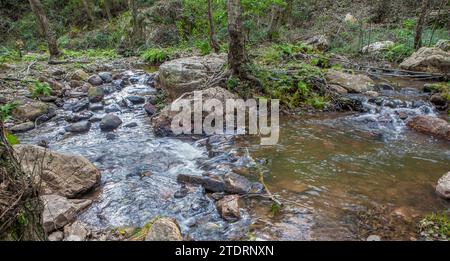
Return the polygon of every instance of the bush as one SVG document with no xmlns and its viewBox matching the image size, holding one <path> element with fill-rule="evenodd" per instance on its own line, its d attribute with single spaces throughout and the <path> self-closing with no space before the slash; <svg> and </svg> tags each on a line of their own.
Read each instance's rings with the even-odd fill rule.
<svg viewBox="0 0 450 261">
<path fill-rule="evenodd" d="M 36 82 L 35 82 L 32 88 L 32 93 L 33 97 L 48 96 L 50 96 L 52 90 L 48 83 Z"/>
<path fill-rule="evenodd" d="M 141 55 L 144 60 L 152 64 L 160 64 L 168 60 L 173 56 L 174 52 L 174 50 L 170 48 L 152 48 L 145 50 Z"/>
<path fill-rule="evenodd" d="M 420 234 L 428 240 L 450 240 L 450 218 L 448 213 L 434 213 L 427 216 L 419 222 L 419 230 Z"/>
<path fill-rule="evenodd" d="M 387 50 L 383 52 L 384 59 L 385 59 L 391 62 L 400 62 L 411 55 L 414 51 L 413 48 L 408 47 L 404 44 L 394 44 L 396 45 L 389 46 Z"/>
</svg>

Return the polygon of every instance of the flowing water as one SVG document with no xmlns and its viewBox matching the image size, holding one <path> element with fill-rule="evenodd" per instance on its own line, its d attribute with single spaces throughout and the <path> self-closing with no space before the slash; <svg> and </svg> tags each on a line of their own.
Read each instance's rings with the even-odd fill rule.
<svg viewBox="0 0 450 261">
<path fill-rule="evenodd" d="M 151 96 L 158 90 L 153 89 L 152 76 L 142 71 L 126 72 L 132 84 L 122 88 L 113 83 L 103 87 L 114 90 L 104 99 L 107 105 L 116 104 L 121 108 L 117 113 L 125 123 L 113 133 L 101 133 L 97 122 L 86 134 L 68 134 L 63 130 L 68 124 L 63 117 L 70 112 L 60 109 L 57 117 L 33 130 L 20 136 L 22 142 L 35 144 L 44 139 L 52 150 L 84 155 L 102 171 L 101 190 L 94 204 L 78 218 L 95 229 L 109 229 L 117 227 L 141 226 L 156 216 L 169 216 L 177 219 L 186 238 L 196 240 L 226 240 L 247 238 L 250 234 L 259 239 L 305 240 L 314 239 L 360 239 L 355 227 L 358 212 L 386 205 L 388 210 L 405 209 L 416 218 L 431 211 L 439 211 L 449 207 L 448 203 L 441 200 L 435 195 L 433 186 L 439 177 L 450 170 L 450 148 L 448 142 L 409 132 L 402 118 L 422 114 L 437 114 L 431 105 L 423 101 L 422 95 L 413 87 L 382 92 L 382 98 L 354 97 L 361 100 L 366 112 L 357 114 L 329 114 L 297 119 L 287 117 L 282 119 L 280 141 L 277 146 L 261 147 L 255 138 L 241 137 L 236 144 L 231 137 L 214 137 L 208 140 L 187 140 L 155 137 L 150 126 L 148 117 L 140 105 L 128 104 L 124 98 L 128 95 Z M 217 213 L 213 202 L 200 187 L 188 187 L 189 192 L 184 198 L 174 197 L 180 186 L 175 179 L 179 173 L 198 175 L 208 172 L 225 173 L 233 169 L 247 167 L 253 164 L 253 159 L 264 163 L 265 181 L 273 192 L 289 202 L 278 214 L 270 215 L 270 206 L 262 200 L 247 200 L 241 220 L 235 223 L 224 222 Z M 125 125 L 132 122 L 136 123 L 137 127 L 126 129 Z M 411 231 L 412 224 L 405 224 L 405 230 Z M 106 112 L 100 111 L 93 117 L 101 117 Z M 251 156 L 243 152 L 248 148 Z M 398 238 L 395 233 L 389 239 Z"/>
</svg>

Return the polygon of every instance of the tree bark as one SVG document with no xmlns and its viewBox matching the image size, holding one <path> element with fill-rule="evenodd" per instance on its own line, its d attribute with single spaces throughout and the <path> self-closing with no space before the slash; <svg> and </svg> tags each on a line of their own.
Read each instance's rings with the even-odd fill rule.
<svg viewBox="0 0 450 261">
<path fill-rule="evenodd" d="M 282 18 L 281 24 L 282 23 L 284 25 L 291 23 L 291 22 L 294 0 L 286 0 L 286 6 L 283 13 Z"/>
<path fill-rule="evenodd" d="M 215 33 L 214 21 L 213 17 L 213 13 L 212 0 L 208 0 L 208 14 L 209 26 L 210 44 L 215 53 L 219 53 L 220 50 Z"/>
<path fill-rule="evenodd" d="M 281 17 L 283 9 L 275 4 L 272 8 L 272 12 L 271 19 L 269 26 L 267 35 L 269 40 L 272 41 L 275 37 L 279 28 L 282 17 Z"/>
<path fill-rule="evenodd" d="M 242 25 L 242 9 L 240 0 L 228 0 L 227 8 L 228 14 L 228 22 L 229 44 L 228 61 L 229 65 L 232 75 L 242 78 L 245 73 L 243 66 L 245 65 L 246 61 L 245 48 L 243 32 Z"/>
<path fill-rule="evenodd" d="M 35 184 L 35 179 L 28 174 L 24 173 L 14 153 L 5 136 L 4 124 L 0 120 L 0 214 L 0 240 L 34 241 L 47 239 L 42 228 L 42 218 L 43 206 L 39 196 L 39 187 Z"/>
<path fill-rule="evenodd" d="M 90 5 L 90 0 L 82 0 L 85 11 L 92 25 L 93 24 L 95 23 L 95 18 L 93 13 L 91 3 Z"/>
<path fill-rule="evenodd" d="M 57 39 L 56 34 L 53 29 L 46 15 L 45 14 L 43 7 L 40 1 L 38 0 L 29 0 L 30 5 L 32 10 L 36 16 L 37 19 L 40 27 L 46 39 L 50 55 L 50 60 L 52 60 L 56 55 L 57 57 L 60 53 L 57 44 Z"/>
<path fill-rule="evenodd" d="M 427 15 L 430 8 L 431 2 L 431 0 L 422 0 L 421 12 L 417 22 L 415 35 L 414 44 L 414 48 L 417 50 L 421 48 L 422 46 L 422 37 L 423 29 L 424 25 L 426 22 Z"/>
<path fill-rule="evenodd" d="M 128 0 L 128 6 L 132 14 L 132 18 L 133 34 L 133 39 L 138 40 L 141 38 L 140 33 L 139 25 L 138 20 L 138 10 L 137 5 L 135 0 Z"/>
<path fill-rule="evenodd" d="M 109 21 L 112 21 L 111 6 L 110 0 L 104 0 L 104 6 L 105 12 Z"/>
</svg>

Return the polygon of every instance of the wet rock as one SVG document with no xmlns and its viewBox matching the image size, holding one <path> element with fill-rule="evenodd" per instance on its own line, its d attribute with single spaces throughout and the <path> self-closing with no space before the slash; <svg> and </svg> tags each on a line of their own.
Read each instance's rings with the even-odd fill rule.
<svg viewBox="0 0 450 261">
<path fill-rule="evenodd" d="M 225 190 L 225 184 L 223 180 L 219 177 L 213 176 L 200 176 L 184 174 L 180 174 L 177 176 L 177 180 L 179 183 L 190 184 L 200 185 L 202 186 L 207 190 L 213 192 L 224 192 Z"/>
<path fill-rule="evenodd" d="M 100 102 L 103 100 L 105 93 L 104 94 L 104 89 L 100 87 L 90 87 L 88 91 L 88 97 L 90 102 L 95 103 Z"/>
<path fill-rule="evenodd" d="M 84 82 L 82 81 L 76 80 L 73 80 L 69 81 L 69 86 L 74 89 L 78 88 L 82 86 L 83 86 Z"/>
<path fill-rule="evenodd" d="M 376 89 L 382 91 L 394 91 L 394 87 L 393 87 L 390 85 L 385 83 L 381 83 L 376 85 Z"/>
<path fill-rule="evenodd" d="M 223 219 L 227 221 L 234 222 L 238 221 L 241 217 L 240 211 L 239 200 L 239 196 L 237 195 L 226 195 L 220 200 L 216 203 L 216 207 L 220 215 Z"/>
<path fill-rule="evenodd" d="M 144 105 L 144 109 L 146 113 L 150 116 L 154 116 L 152 115 L 156 114 L 157 110 L 156 106 L 152 105 L 154 104 L 148 103 Z"/>
<path fill-rule="evenodd" d="M 174 198 L 178 199 L 183 198 L 187 196 L 189 192 L 189 189 L 184 185 L 182 185 L 180 189 L 174 193 Z"/>
<path fill-rule="evenodd" d="M 127 96 L 126 99 L 132 103 L 135 104 L 141 104 L 145 103 L 145 98 L 140 96 Z"/>
<path fill-rule="evenodd" d="M 178 225 L 175 219 L 167 218 L 157 218 L 151 226 L 146 236 L 145 241 L 182 241 L 183 239 Z"/>
<path fill-rule="evenodd" d="M 224 65 L 226 64 L 226 57 L 213 54 L 211 55 L 198 57 L 198 56 L 177 59 L 166 62 L 160 66 L 159 71 L 158 83 L 162 88 L 166 90 L 171 98 L 175 99 L 179 97 L 184 93 L 190 92 L 201 89 L 204 84 L 210 76 L 222 70 Z"/>
<path fill-rule="evenodd" d="M 50 108 L 48 104 L 38 101 L 25 101 L 25 102 L 19 105 L 13 110 L 12 114 L 15 118 L 23 120 L 35 121 L 38 117 L 42 116 L 48 113 Z"/>
<path fill-rule="evenodd" d="M 89 108 L 89 100 L 86 98 L 80 100 L 74 104 L 70 106 L 70 108 L 72 111 L 73 112 L 79 112 Z"/>
<path fill-rule="evenodd" d="M 96 115 L 94 116 L 88 120 L 92 123 L 99 122 L 103 119 L 104 116 L 100 115 Z"/>
<path fill-rule="evenodd" d="M 65 74 L 66 73 L 64 69 L 60 68 L 49 68 L 48 72 L 53 76 L 61 76 Z"/>
<path fill-rule="evenodd" d="M 88 112 L 74 113 L 70 114 L 65 117 L 65 120 L 70 123 L 75 123 L 81 121 L 90 119 L 94 114 L 92 112 L 86 111 Z"/>
<path fill-rule="evenodd" d="M 25 122 L 14 126 L 9 129 L 12 133 L 21 133 L 26 132 L 35 128 L 35 126 L 34 122 Z"/>
<path fill-rule="evenodd" d="M 106 113 L 119 112 L 121 111 L 121 109 L 119 105 L 114 103 L 109 105 L 105 107 L 104 108 Z"/>
<path fill-rule="evenodd" d="M 88 82 L 94 86 L 98 86 L 103 84 L 103 82 L 102 78 L 98 75 L 92 75 L 88 78 Z"/>
<path fill-rule="evenodd" d="M 41 197 L 44 207 L 43 215 L 42 216 L 43 220 L 43 224 L 44 230 L 48 233 L 52 232 L 61 228 L 73 221 L 77 215 L 79 213 L 84 209 L 89 206 L 92 202 L 91 200 L 83 199 L 75 199 L 71 200 L 61 196 L 57 195 L 45 195 Z"/>
<path fill-rule="evenodd" d="M 398 115 L 401 120 L 405 120 L 408 119 L 409 116 L 408 115 L 406 112 L 401 111 L 397 113 L 399 114 Z"/>
<path fill-rule="evenodd" d="M 434 90 L 434 84 L 424 84 L 423 89 L 422 88 L 423 92 L 428 93 L 432 93 Z"/>
<path fill-rule="evenodd" d="M 89 75 L 81 69 L 77 69 L 79 70 L 76 70 L 69 75 L 69 79 L 77 81 L 86 81 L 89 77 Z"/>
<path fill-rule="evenodd" d="M 168 104 L 156 117 L 152 118 L 151 122 L 156 135 L 159 136 L 172 136 L 173 134 L 171 127 L 171 124 L 174 117 L 180 113 L 176 111 L 171 111 L 171 104 Z M 237 96 L 226 90 L 222 88 L 217 87 L 206 89 L 201 91 L 202 97 L 203 100 L 216 99 L 224 104 L 225 104 L 227 99 L 236 99 Z M 184 96 L 185 100 L 186 100 L 193 104 L 194 98 L 194 93 L 186 93 Z M 210 114 L 205 112 L 202 116 L 203 118 Z M 223 117 L 222 113 L 219 117 Z M 191 125 L 194 126 L 194 124 Z"/>
<path fill-rule="evenodd" d="M 410 120 L 407 124 L 410 128 L 416 131 L 437 136 L 445 139 L 450 140 L 450 124 L 446 121 L 435 117 L 429 116 L 417 116 Z"/>
<path fill-rule="evenodd" d="M 104 106 L 101 104 L 90 104 L 89 109 L 91 111 L 100 111 L 104 109 Z"/>
<path fill-rule="evenodd" d="M 450 53 L 438 48 L 432 47 L 433 48 L 426 47 L 422 47 L 415 53 L 400 64 L 400 68 L 405 69 L 403 70 L 420 71 L 434 73 L 446 73 L 450 72 Z"/>
<path fill-rule="evenodd" d="M 106 134 L 106 138 L 109 142 L 110 141 L 117 139 L 118 136 L 116 134 L 112 133 L 108 133 Z"/>
<path fill-rule="evenodd" d="M 344 88 L 351 93 L 358 93 L 370 91 L 373 89 L 374 83 L 370 78 L 364 75 L 360 74 L 351 74 L 339 71 L 333 70 L 329 70 L 326 74 L 327 79 L 329 84 L 332 84 L 340 86 Z"/>
<path fill-rule="evenodd" d="M 395 45 L 395 43 L 391 41 L 384 41 L 380 42 L 376 42 L 366 46 L 362 48 L 362 53 L 369 54 L 378 54 L 388 49 L 394 45 Z"/>
<path fill-rule="evenodd" d="M 90 130 L 91 126 L 91 122 L 84 120 L 70 125 L 65 128 L 66 131 L 74 133 L 82 133 L 87 132 Z"/>
<path fill-rule="evenodd" d="M 19 160 L 24 171 L 31 176 L 35 176 L 36 162 L 39 162 L 41 175 L 36 177 L 36 181 L 41 183 L 42 194 L 58 194 L 69 198 L 73 198 L 87 192 L 95 187 L 100 182 L 100 171 L 84 157 L 73 155 L 54 152 L 41 147 L 30 145 L 15 145 L 14 150 Z"/>
<path fill-rule="evenodd" d="M 363 112 L 364 108 L 364 107 L 361 100 L 348 97 L 339 97 L 338 104 L 340 105 L 338 109 L 345 111 L 350 111 Z"/>
<path fill-rule="evenodd" d="M 153 104 L 151 105 L 156 105 L 157 103 L 157 97 L 153 95 L 149 97 L 148 96 L 147 103 Z"/>
<path fill-rule="evenodd" d="M 139 125 L 135 122 L 131 122 L 126 124 L 122 127 L 129 128 L 134 128 L 138 126 Z"/>
<path fill-rule="evenodd" d="M 105 116 L 100 123 L 100 129 L 103 131 L 112 131 L 116 129 L 122 124 L 122 120 L 117 116 L 113 114 L 109 114 Z"/>
<path fill-rule="evenodd" d="M 228 193 L 235 194 L 239 194 L 243 195 L 248 193 L 250 190 L 252 186 L 252 184 L 249 180 L 244 177 L 234 173 L 228 173 L 223 177 L 225 187 L 225 191 Z"/>
<path fill-rule="evenodd" d="M 427 106 L 428 104 L 424 101 L 420 100 L 416 100 L 412 102 L 412 108 L 418 108 L 423 106 Z"/>
<path fill-rule="evenodd" d="M 370 97 L 378 97 L 379 95 L 379 93 L 374 91 L 368 91 L 364 93 L 366 94 L 365 95 L 369 96 Z"/>
<path fill-rule="evenodd" d="M 316 35 L 318 36 L 314 36 L 306 40 L 305 43 L 312 46 L 317 50 L 321 51 L 325 51 L 329 49 L 330 47 L 330 43 L 326 35 Z"/>
<path fill-rule="evenodd" d="M 118 79 L 120 80 L 115 80 L 112 82 L 112 86 L 115 87 L 116 90 L 121 90 L 129 84 L 129 81 L 125 79 Z"/>
<path fill-rule="evenodd" d="M 89 230 L 82 223 L 78 221 L 76 221 L 70 225 L 65 226 L 64 229 L 65 241 L 85 241 L 89 234 Z"/>
<path fill-rule="evenodd" d="M 57 97 L 53 96 L 41 96 L 43 97 L 39 97 L 39 100 L 43 102 L 49 102 L 47 103 L 55 102 L 57 99 Z"/>
<path fill-rule="evenodd" d="M 36 145 L 43 148 L 48 148 L 49 146 L 49 141 L 45 139 L 42 139 L 38 141 Z"/>
<path fill-rule="evenodd" d="M 56 231 L 52 233 L 48 236 L 48 240 L 51 241 L 62 241 L 64 239 L 64 235 L 62 231 Z"/>
<path fill-rule="evenodd" d="M 98 76 L 102 79 L 103 82 L 107 83 L 111 83 L 113 79 L 112 73 L 108 72 L 101 72 L 97 74 L 99 75 Z"/>
<path fill-rule="evenodd" d="M 447 174 L 440 178 L 436 187 L 436 191 L 442 198 L 446 199 L 450 199 L 450 172 L 447 173 Z"/>
<path fill-rule="evenodd" d="M 437 93 L 435 94 L 433 94 L 430 98 L 430 102 L 435 105 L 438 106 L 445 106 L 447 105 L 447 101 L 440 95 L 442 94 Z"/>
</svg>

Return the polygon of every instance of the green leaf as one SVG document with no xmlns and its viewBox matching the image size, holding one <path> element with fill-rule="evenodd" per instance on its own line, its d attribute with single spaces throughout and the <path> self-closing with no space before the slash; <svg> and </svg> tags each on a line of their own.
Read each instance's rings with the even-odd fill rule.
<svg viewBox="0 0 450 261">
<path fill-rule="evenodd" d="M 18 138 L 15 135 L 11 134 L 7 133 L 9 134 L 6 134 L 6 138 L 8 142 L 11 146 L 16 145 L 20 143 Z"/>
</svg>

